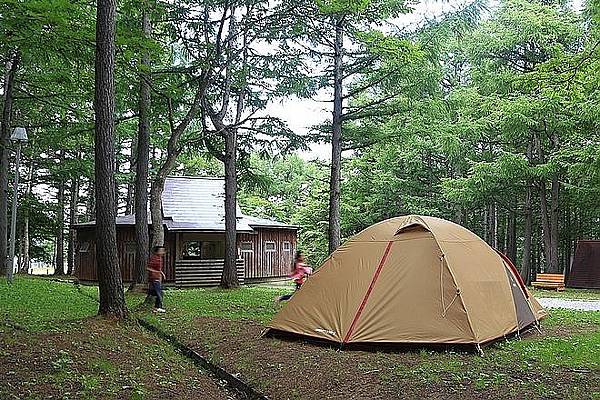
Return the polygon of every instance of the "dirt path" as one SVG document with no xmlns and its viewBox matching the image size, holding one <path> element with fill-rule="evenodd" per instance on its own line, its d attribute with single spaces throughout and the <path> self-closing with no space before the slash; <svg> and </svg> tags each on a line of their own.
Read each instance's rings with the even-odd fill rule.
<svg viewBox="0 0 600 400">
<path fill-rule="evenodd" d="M 542 306 L 548 308 L 561 308 L 574 310 L 589 311 L 600 311 L 600 300 L 574 300 L 570 299 L 550 298 L 536 298 Z"/>
</svg>

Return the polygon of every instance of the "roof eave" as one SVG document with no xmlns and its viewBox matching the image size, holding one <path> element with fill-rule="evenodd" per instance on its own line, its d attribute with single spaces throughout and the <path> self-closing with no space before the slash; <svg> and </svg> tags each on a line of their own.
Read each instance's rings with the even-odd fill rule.
<svg viewBox="0 0 600 400">
<path fill-rule="evenodd" d="M 170 232 L 186 232 L 207 233 L 225 233 L 225 229 L 209 229 L 187 228 L 168 228 L 166 229 Z M 252 233 L 255 231 L 251 230 L 241 230 L 240 229 L 236 230 L 236 232 L 241 233 Z"/>
<path fill-rule="evenodd" d="M 249 224 L 252 228 L 260 228 L 279 229 L 285 229 L 298 230 L 300 226 L 292 225 L 277 225 Z"/>
</svg>

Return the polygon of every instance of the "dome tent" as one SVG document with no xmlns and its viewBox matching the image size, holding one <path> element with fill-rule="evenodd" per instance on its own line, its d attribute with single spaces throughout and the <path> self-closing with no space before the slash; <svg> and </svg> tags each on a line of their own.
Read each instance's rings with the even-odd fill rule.
<svg viewBox="0 0 600 400">
<path fill-rule="evenodd" d="M 412 215 L 394 218 L 372 225 L 347 241 L 332 254 L 274 318 L 269 326 L 271 332 L 293 333 L 345 344 L 356 343 L 393 343 L 482 344 L 520 331 L 535 323 L 546 315 L 539 303 L 530 295 L 511 264 L 475 234 L 457 224 L 438 218 Z"/>
</svg>

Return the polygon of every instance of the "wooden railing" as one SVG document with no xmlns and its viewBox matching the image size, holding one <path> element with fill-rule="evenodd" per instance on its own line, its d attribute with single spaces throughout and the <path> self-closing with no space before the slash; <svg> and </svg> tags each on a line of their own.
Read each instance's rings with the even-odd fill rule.
<svg viewBox="0 0 600 400">
<path fill-rule="evenodd" d="M 218 286 L 221 279 L 224 263 L 224 259 L 214 259 L 210 260 L 176 260 L 175 265 L 175 282 L 177 287 L 203 287 Z M 243 284 L 245 275 L 244 272 L 244 263 L 243 259 L 238 259 L 236 263 L 238 279 L 241 285 Z"/>
</svg>

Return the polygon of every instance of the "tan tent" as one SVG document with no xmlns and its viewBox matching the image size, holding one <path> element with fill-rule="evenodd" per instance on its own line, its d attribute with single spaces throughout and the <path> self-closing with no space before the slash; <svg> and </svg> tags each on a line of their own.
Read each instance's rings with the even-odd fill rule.
<svg viewBox="0 0 600 400">
<path fill-rule="evenodd" d="M 480 344 L 518 332 L 534 324 L 546 315 L 539 303 L 530 295 L 509 260 L 499 254 L 476 235 L 465 228 L 443 219 L 423 216 L 407 216 L 389 219 L 371 226 L 350 239 L 334 252 L 273 319 L 270 332 L 284 332 L 298 334 L 341 343 L 419 343 Z"/>
</svg>

